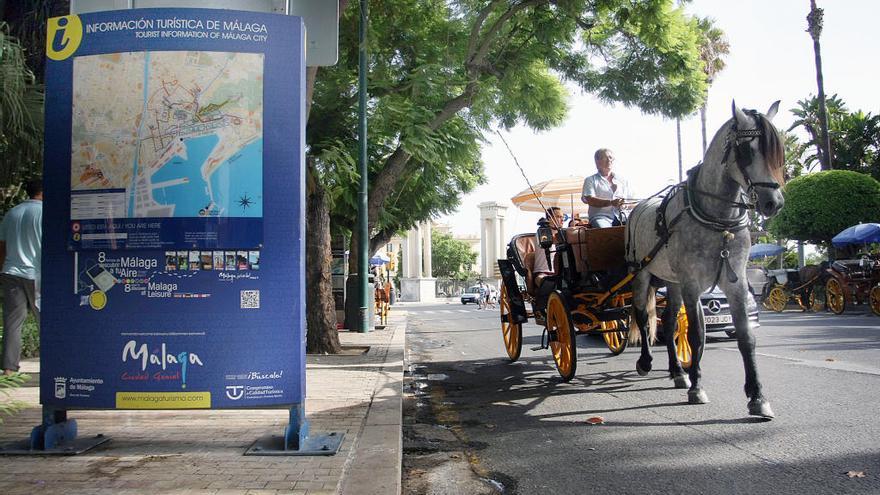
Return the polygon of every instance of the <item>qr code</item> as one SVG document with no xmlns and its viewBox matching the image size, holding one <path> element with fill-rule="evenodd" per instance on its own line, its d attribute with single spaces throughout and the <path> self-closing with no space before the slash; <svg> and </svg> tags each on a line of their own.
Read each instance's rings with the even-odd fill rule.
<svg viewBox="0 0 880 495">
<path fill-rule="evenodd" d="M 242 290 L 240 300 L 240 307 L 243 309 L 260 309 L 260 290 Z"/>
</svg>

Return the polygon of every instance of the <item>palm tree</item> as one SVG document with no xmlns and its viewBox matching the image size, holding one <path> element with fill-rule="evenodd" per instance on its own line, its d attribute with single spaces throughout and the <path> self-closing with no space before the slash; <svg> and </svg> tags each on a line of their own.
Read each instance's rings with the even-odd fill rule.
<svg viewBox="0 0 880 495">
<path fill-rule="evenodd" d="M 707 149 L 706 114 L 708 95 L 708 87 L 713 83 L 715 76 L 725 68 L 726 64 L 722 57 L 729 54 L 729 50 L 730 46 L 722 30 L 714 25 L 714 21 L 710 18 L 699 18 L 698 25 L 702 38 L 700 44 L 700 55 L 704 65 L 704 71 L 706 75 L 707 87 L 707 93 L 703 104 L 700 109 L 702 137 L 702 149 L 704 155 Z"/>
<path fill-rule="evenodd" d="M 9 35 L 7 24 L 0 22 L 0 89 L 0 137 L 0 200 L 4 205 L 14 201 L 20 192 L 17 186 L 32 175 L 38 174 L 41 166 L 43 125 L 43 94 L 42 87 L 36 83 L 34 75 L 27 66 L 24 51 L 16 38 Z"/>
<path fill-rule="evenodd" d="M 820 139 L 821 149 L 821 170 L 829 170 L 832 168 L 830 138 L 827 119 L 825 102 L 824 83 L 821 60 L 820 39 L 823 23 L 823 9 L 817 8 L 815 0 L 810 0 L 811 10 L 807 17 L 808 25 L 808 31 L 812 37 L 815 57 L 816 73 L 818 89 L 819 112 L 819 117 L 821 133 Z"/>
</svg>

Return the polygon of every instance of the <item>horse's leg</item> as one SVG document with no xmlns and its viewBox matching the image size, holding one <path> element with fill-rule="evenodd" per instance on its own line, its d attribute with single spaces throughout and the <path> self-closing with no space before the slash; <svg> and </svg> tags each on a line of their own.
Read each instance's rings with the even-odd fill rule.
<svg viewBox="0 0 880 495">
<path fill-rule="evenodd" d="M 668 283 L 666 305 L 662 318 L 663 326 L 663 332 L 666 343 L 668 353 L 670 378 L 674 380 L 675 388 L 680 389 L 685 389 L 689 388 L 691 384 L 678 359 L 675 341 L 675 336 L 678 326 L 678 313 L 682 303 L 681 291 L 678 284 Z"/>
<path fill-rule="evenodd" d="M 746 304 L 747 288 L 745 282 L 739 281 L 734 284 L 726 283 L 722 287 L 726 294 L 736 330 L 736 337 L 743 360 L 745 372 L 745 393 L 749 399 L 748 410 L 750 415 L 772 418 L 774 414 L 768 401 L 763 397 L 761 384 L 758 377 L 755 353 L 756 339 L 749 323 Z"/>
<path fill-rule="evenodd" d="M 632 283 L 633 293 L 633 299 L 632 306 L 636 324 L 638 326 L 641 342 L 641 354 L 636 364 L 636 369 L 639 375 L 643 376 L 652 370 L 652 357 L 650 349 L 649 325 L 656 322 L 650 322 L 649 311 L 649 299 L 651 299 L 650 303 L 654 304 L 654 298 L 649 296 L 652 289 L 650 285 L 650 280 L 651 276 L 648 270 L 643 270 L 635 276 Z"/>
<path fill-rule="evenodd" d="M 683 300 L 688 318 L 688 342 L 691 348 L 692 362 L 688 372 L 692 384 L 688 392 L 688 404 L 703 404 L 709 402 L 708 395 L 701 389 L 701 369 L 700 364 L 705 344 L 705 328 L 702 308 L 699 297 L 702 292 L 697 284 L 691 283 L 686 283 L 681 286 Z"/>
</svg>

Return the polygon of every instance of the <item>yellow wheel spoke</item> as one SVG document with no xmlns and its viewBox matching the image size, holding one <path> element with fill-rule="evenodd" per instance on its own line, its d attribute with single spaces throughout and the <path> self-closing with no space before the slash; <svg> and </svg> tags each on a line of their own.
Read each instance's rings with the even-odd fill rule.
<svg viewBox="0 0 880 495">
<path fill-rule="evenodd" d="M 880 285 L 879 285 L 872 288 L 869 295 L 870 305 L 872 312 L 880 317 Z"/>
<path fill-rule="evenodd" d="M 841 314 L 845 309 L 845 295 L 842 287 L 839 281 L 834 278 L 830 278 L 826 284 L 826 299 L 829 309 L 836 314 Z"/>
<path fill-rule="evenodd" d="M 676 345 L 676 355 L 683 368 L 687 369 L 691 366 L 692 354 L 690 346 L 687 338 L 688 334 L 688 321 L 686 312 L 683 305 L 679 312 L 677 323 L 678 327 L 674 336 L 674 341 Z"/>
<path fill-rule="evenodd" d="M 522 344 L 522 331 L 520 323 L 513 323 L 511 320 L 513 316 L 511 309 L 510 298 L 505 285 L 502 285 L 499 303 L 502 335 L 504 342 L 506 351 L 511 361 L 515 361 L 520 357 Z"/>
<path fill-rule="evenodd" d="M 559 293 L 551 293 L 548 299 L 547 312 L 547 329 L 555 335 L 555 340 L 550 343 L 551 350 L 559 373 L 566 382 L 574 376 L 576 369 L 576 352 L 573 327 L 569 316 L 566 311 L 566 306 Z"/>
</svg>

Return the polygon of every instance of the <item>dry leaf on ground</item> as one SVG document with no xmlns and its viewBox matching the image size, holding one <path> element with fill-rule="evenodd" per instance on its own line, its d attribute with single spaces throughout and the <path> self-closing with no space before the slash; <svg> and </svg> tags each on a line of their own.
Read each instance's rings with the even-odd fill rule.
<svg viewBox="0 0 880 495">
<path fill-rule="evenodd" d="M 586 418 L 586 423 L 593 425 L 600 425 L 605 423 L 605 421 L 603 417 L 599 416 L 595 416 L 587 419 Z"/>
</svg>

